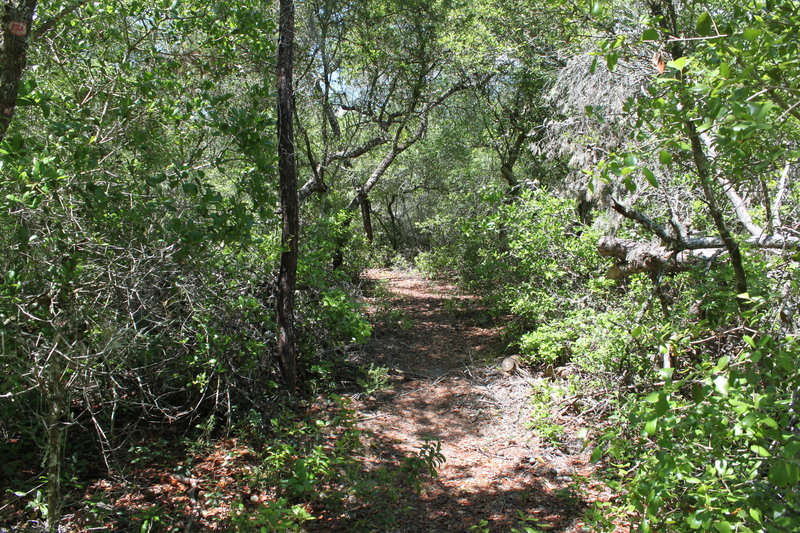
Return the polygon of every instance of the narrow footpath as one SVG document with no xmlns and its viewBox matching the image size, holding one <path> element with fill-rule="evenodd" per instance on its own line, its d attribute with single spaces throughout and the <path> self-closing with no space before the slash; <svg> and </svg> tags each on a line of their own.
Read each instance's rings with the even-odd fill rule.
<svg viewBox="0 0 800 533">
<path fill-rule="evenodd" d="M 453 286 L 423 279 L 416 273 L 373 269 L 365 274 L 372 287 L 367 303 L 376 332 L 356 361 L 362 365 L 388 368 L 391 386 L 354 402 L 372 456 L 364 459 L 381 467 L 396 462 L 398 457 L 419 451 L 426 442 L 430 450 L 440 442 L 445 461 L 438 469 L 438 477 L 425 482 L 421 493 L 397 503 L 406 505 L 406 516 L 392 528 L 375 531 L 418 532 L 448 532 L 473 531 L 530 531 L 578 532 L 591 530 L 581 522 L 582 513 L 592 501 L 609 496 L 588 481 L 593 467 L 575 434 L 579 428 L 569 426 L 560 446 L 541 440 L 529 426 L 531 383 L 535 378 L 524 370 L 505 374 L 499 367 L 504 355 L 501 326 L 493 324 L 477 299 L 459 294 Z"/>
</svg>

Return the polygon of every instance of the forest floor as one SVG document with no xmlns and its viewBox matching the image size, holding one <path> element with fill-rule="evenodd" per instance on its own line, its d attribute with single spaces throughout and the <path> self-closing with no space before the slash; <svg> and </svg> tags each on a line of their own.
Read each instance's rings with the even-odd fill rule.
<svg viewBox="0 0 800 533">
<path fill-rule="evenodd" d="M 476 298 L 462 294 L 446 283 L 428 280 L 410 271 L 369 270 L 365 275 L 372 287 L 367 302 L 375 333 L 358 357 L 358 363 L 388 369 L 391 386 L 367 396 L 356 397 L 359 426 L 366 436 L 368 455 L 362 459 L 379 467 L 391 466 L 402 456 L 420 452 L 422 445 L 440 443 L 445 462 L 438 467 L 438 476 L 424 483 L 420 494 L 405 496 L 406 516 L 393 527 L 375 531 L 414 532 L 445 532 L 478 531 L 542 531 L 575 532 L 592 530 L 581 521 L 584 511 L 595 502 L 613 498 L 601 483 L 591 481 L 594 468 L 577 435 L 585 421 L 567 414 L 552 420 L 562 428 L 557 442 L 539 435 L 530 427 L 529 418 L 534 381 L 544 379 L 521 369 L 507 374 L 500 369 L 504 348 L 501 326 L 494 323 Z M 322 520 L 314 528 L 319 531 L 348 531 L 348 523 Z"/>
<path fill-rule="evenodd" d="M 338 487 L 347 501 L 331 504 L 319 499 L 305 506 L 316 517 L 302 525 L 303 531 L 326 532 L 448 533 L 469 532 L 581 532 L 593 530 L 582 519 L 593 503 L 614 497 L 593 475 L 595 468 L 577 435 L 581 428 L 593 425 L 558 398 L 540 398 L 559 377 L 532 374 L 523 368 L 506 374 L 499 366 L 506 354 L 502 327 L 474 297 L 459 293 L 455 287 L 404 271 L 372 270 L 365 273 L 366 307 L 375 332 L 367 343 L 353 351 L 348 365 L 373 376 L 372 383 L 344 386 L 341 392 L 361 441 L 347 459 L 361 473 L 338 483 L 361 478 L 363 488 Z M 61 531 L 218 532 L 237 530 L 236 515 L 252 518 L 277 499 L 279 489 L 258 480 L 271 446 L 263 435 L 232 432 L 197 443 L 163 431 L 158 439 L 148 437 L 128 450 L 128 460 L 111 476 L 92 446 L 76 445 L 72 468 L 82 474 L 69 482 Z M 34 446 L 11 440 L 0 445 L 0 533 L 41 531 L 42 488 Z M 299 428 L 303 417 L 333 417 L 339 408 L 323 396 L 307 405 L 308 413 L 294 412 Z M 533 398 L 537 393 L 548 425 L 532 424 Z M 338 446 L 336 437 L 319 431 L 329 449 Z M 443 458 L 432 478 L 425 469 Z M 418 477 L 405 475 L 410 466 L 417 469 Z"/>
</svg>

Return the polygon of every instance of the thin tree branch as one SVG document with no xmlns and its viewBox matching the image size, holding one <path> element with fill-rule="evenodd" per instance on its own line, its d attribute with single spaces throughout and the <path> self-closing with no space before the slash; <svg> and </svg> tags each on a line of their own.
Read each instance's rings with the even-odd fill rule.
<svg viewBox="0 0 800 533">
<path fill-rule="evenodd" d="M 613 203 L 612 208 L 626 218 L 636 221 L 642 225 L 665 242 L 671 245 L 678 245 L 682 244 L 679 239 L 674 236 L 669 234 L 664 226 L 660 225 L 644 214 L 632 208 L 628 208 L 617 200 L 612 198 Z"/>
<path fill-rule="evenodd" d="M 722 187 L 723 191 L 730 201 L 739 220 L 751 235 L 759 238 L 765 234 L 764 229 L 755 224 L 744 200 L 735 189 L 732 183 L 725 178 L 721 174 L 717 174 L 717 180 Z"/>
<path fill-rule="evenodd" d="M 792 168 L 792 163 L 787 163 L 783 169 L 772 208 L 772 227 L 777 228 L 781 226 L 781 221 L 780 210 L 787 191 L 787 187 L 788 177 Z"/>
<path fill-rule="evenodd" d="M 36 39 L 40 38 L 62 20 L 89 2 L 86 0 L 80 0 L 71 6 L 65 7 L 57 14 L 40 24 L 33 33 L 32 38 Z"/>
</svg>

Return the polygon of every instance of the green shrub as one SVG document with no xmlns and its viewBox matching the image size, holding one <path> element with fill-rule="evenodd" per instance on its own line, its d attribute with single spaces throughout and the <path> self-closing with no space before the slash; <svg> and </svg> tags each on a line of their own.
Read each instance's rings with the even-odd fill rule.
<svg viewBox="0 0 800 533">
<path fill-rule="evenodd" d="M 798 431 L 797 392 L 800 388 L 800 374 L 797 363 L 800 353 L 800 341 L 795 337 L 780 338 L 764 334 L 756 338 L 744 336 L 740 355 L 704 361 L 677 377 L 672 369 L 661 370 L 665 384 L 656 391 L 638 397 L 628 407 L 626 420 L 620 420 L 621 426 L 606 433 L 595 453 L 596 458 L 604 450 L 620 470 L 632 474 L 626 480 L 625 504 L 622 510 L 635 512 L 641 531 L 717 531 L 764 532 L 797 531 L 800 526 L 800 435 Z"/>
</svg>

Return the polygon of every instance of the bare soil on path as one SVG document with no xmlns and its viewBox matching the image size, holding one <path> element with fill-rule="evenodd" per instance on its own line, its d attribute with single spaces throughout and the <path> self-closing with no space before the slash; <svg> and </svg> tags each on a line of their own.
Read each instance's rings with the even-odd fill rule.
<svg viewBox="0 0 800 533">
<path fill-rule="evenodd" d="M 445 461 L 438 469 L 438 476 L 424 483 L 420 494 L 406 495 L 400 502 L 385 504 L 405 507 L 394 525 L 376 525 L 374 531 L 413 532 L 461 532 L 481 524 L 479 531 L 509 531 L 513 528 L 531 527 L 535 531 L 577 532 L 591 530 L 580 521 L 584 510 L 594 500 L 608 498 L 602 487 L 587 481 L 593 469 L 575 434 L 578 428 L 568 424 L 560 447 L 544 442 L 528 425 L 533 376 L 523 370 L 507 375 L 498 368 L 503 356 L 502 326 L 493 323 L 475 298 L 461 294 L 447 283 L 427 280 L 412 272 L 372 270 L 365 275 L 374 286 L 367 301 L 376 332 L 356 361 L 361 365 L 387 368 L 392 386 L 367 396 L 355 396 L 360 428 L 366 435 L 368 455 L 364 460 L 378 467 L 392 466 L 404 456 L 419 452 L 424 443 L 440 444 Z M 317 525 L 328 531 L 351 531 L 352 523 L 334 521 Z"/>
</svg>

